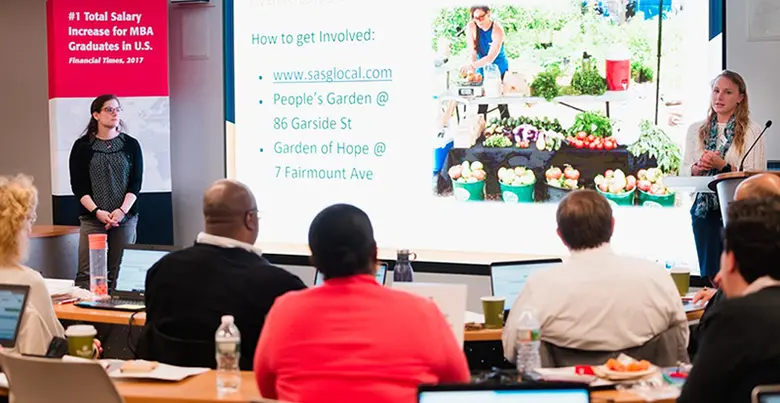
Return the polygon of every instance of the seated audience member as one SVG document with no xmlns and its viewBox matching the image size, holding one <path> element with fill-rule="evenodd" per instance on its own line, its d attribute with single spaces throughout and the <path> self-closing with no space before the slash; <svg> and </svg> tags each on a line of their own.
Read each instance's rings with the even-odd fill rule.
<svg viewBox="0 0 780 403">
<path fill-rule="evenodd" d="M 693 368 L 687 379 L 678 402 L 684 403 L 691 402 L 750 402 L 752 390 L 756 385 L 780 384 L 780 284 L 780 270 L 776 264 L 780 259 L 780 197 L 735 201 L 728 206 L 728 218 L 724 234 L 724 247 L 719 275 L 721 288 L 727 297 L 710 316 L 701 321 L 708 328 L 700 343 L 699 351 L 693 363 Z"/>
<path fill-rule="evenodd" d="M 780 196 L 780 176 L 773 174 L 766 173 L 752 176 L 742 182 L 737 188 L 735 192 L 735 200 L 741 200 L 761 198 Z M 705 287 L 697 293 L 693 301 L 695 303 L 707 304 L 700 323 L 692 334 L 688 351 L 693 356 L 696 352 L 703 333 L 707 329 L 702 324 L 705 318 L 709 316 L 725 298 L 721 289 L 716 289 Z M 714 280 L 716 286 L 719 286 L 720 279 L 717 275 Z"/>
<path fill-rule="evenodd" d="M 147 321 L 138 346 L 138 357 L 176 365 L 209 367 L 214 368 L 216 364 L 214 353 L 214 337 L 223 315 L 233 315 L 242 338 L 240 369 L 251 370 L 255 347 L 267 313 L 277 297 L 289 291 L 304 289 L 305 285 L 298 277 L 269 263 L 253 245 L 258 235 L 258 212 L 254 196 L 246 186 L 238 182 L 226 179 L 217 181 L 204 193 L 203 210 L 206 231 L 199 234 L 193 246 L 167 254 L 147 272 L 145 296 Z"/>
<path fill-rule="evenodd" d="M 377 249 L 368 215 L 352 205 L 336 204 L 317 214 L 310 227 L 308 236 L 312 264 L 324 274 L 325 285 L 303 291 L 290 293 L 279 298 L 269 313 L 257 347 L 254 369 L 261 395 L 266 398 L 295 402 L 386 403 L 416 403 L 418 384 L 469 382 L 470 376 L 466 359 L 445 319 L 434 303 L 409 293 L 386 288 L 376 282 Z"/>
<path fill-rule="evenodd" d="M 678 290 L 664 267 L 647 260 L 620 256 L 614 253 L 610 245 L 615 223 L 610 205 L 603 196 L 592 190 L 573 191 L 559 204 L 556 216 L 559 236 L 572 255 L 560 265 L 532 274 L 512 307 L 502 336 L 505 358 L 511 362 L 516 360 L 516 323 L 524 309 L 532 309 L 537 313 L 541 326 L 541 340 L 555 346 L 576 350 L 614 352 L 641 346 L 666 330 L 676 331 L 680 345 L 675 348 L 687 360 L 685 350 L 689 333 L 687 320 Z M 665 357 L 666 361 L 674 362 L 681 357 Z"/>
<path fill-rule="evenodd" d="M 38 200 L 37 191 L 30 177 L 20 175 L 12 178 L 0 177 L 0 283 L 26 285 L 30 287 L 26 310 L 22 319 L 16 345 L 12 351 L 27 354 L 44 355 L 54 337 L 64 337 L 64 329 L 55 314 L 47 288 L 40 273 L 22 264 L 27 258 L 29 235 L 36 217 L 36 211 Z"/>
</svg>

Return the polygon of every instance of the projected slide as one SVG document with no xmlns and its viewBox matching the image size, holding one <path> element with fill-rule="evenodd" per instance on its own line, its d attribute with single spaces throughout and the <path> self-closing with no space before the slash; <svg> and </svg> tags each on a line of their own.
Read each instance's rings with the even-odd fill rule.
<svg viewBox="0 0 780 403">
<path fill-rule="evenodd" d="M 663 261 L 673 260 L 697 267 L 689 213 L 690 195 L 665 186 L 664 177 L 679 173 L 686 127 L 707 115 L 711 80 L 722 68 L 720 12 L 710 8 L 711 1 L 642 1 L 523 0 L 475 6 L 463 1 L 399 2 L 337 0 L 233 0 L 226 4 L 226 98 L 228 175 L 245 182 L 255 191 L 262 215 L 261 244 L 305 244 L 308 225 L 316 212 L 335 202 L 353 203 L 370 213 L 380 247 L 540 254 L 566 253 L 555 233 L 555 209 L 558 201 L 573 189 L 595 188 L 612 202 L 617 220 L 613 245 L 618 252 Z"/>
</svg>

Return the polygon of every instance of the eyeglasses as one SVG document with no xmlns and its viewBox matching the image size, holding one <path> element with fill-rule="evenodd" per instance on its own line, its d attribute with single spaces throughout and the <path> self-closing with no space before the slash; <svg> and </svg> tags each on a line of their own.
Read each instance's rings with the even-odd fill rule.
<svg viewBox="0 0 780 403">
<path fill-rule="evenodd" d="M 260 218 L 260 216 L 258 208 L 255 207 L 246 211 L 244 215 L 245 217 L 248 215 L 255 214 L 257 220 L 261 219 Z"/>
<path fill-rule="evenodd" d="M 37 220 L 37 213 L 33 212 L 27 217 L 28 221 L 30 224 L 34 224 Z"/>
<path fill-rule="evenodd" d="M 110 114 L 123 112 L 121 111 L 124 109 L 121 107 L 106 107 L 101 110 Z"/>
<path fill-rule="evenodd" d="M 481 21 L 485 20 L 486 16 L 487 18 L 487 13 L 485 13 L 478 16 L 476 15 L 472 16 L 474 20 Z"/>
</svg>

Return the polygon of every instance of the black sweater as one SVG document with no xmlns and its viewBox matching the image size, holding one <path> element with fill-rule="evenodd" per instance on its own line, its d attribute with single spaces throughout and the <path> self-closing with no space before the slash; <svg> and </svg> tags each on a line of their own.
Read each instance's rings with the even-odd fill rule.
<svg viewBox="0 0 780 403">
<path fill-rule="evenodd" d="M 87 135 L 83 135 L 76 140 L 71 151 L 69 161 L 69 168 L 71 189 L 78 200 L 87 195 L 93 196 L 93 191 L 89 168 L 94 152 L 92 148 L 92 144 L 95 140 Z M 143 168 L 143 161 L 142 150 L 139 142 L 134 138 L 124 133 L 118 134 L 125 142 L 122 152 L 124 152 L 130 162 L 130 175 L 128 183 L 128 188 L 125 193 L 139 194 L 142 186 Z M 131 215 L 137 213 L 137 201 L 126 214 Z M 90 212 L 82 205 L 80 205 L 80 215 L 89 215 Z"/>
<path fill-rule="evenodd" d="M 723 300 L 709 317 L 703 318 L 699 325 L 707 331 L 702 334 L 698 353 L 693 363 L 693 368 L 684 386 L 678 402 L 684 403 L 705 402 L 709 403 L 726 402 L 730 403 L 751 402 L 751 391 L 755 386 L 776 384 L 780 383 L 780 287 L 769 287 L 743 297 Z"/>
<path fill-rule="evenodd" d="M 139 357 L 177 365 L 202 366 L 215 368 L 214 337 L 223 315 L 232 315 L 241 334 L 241 349 L 240 366 L 242 370 L 252 370 L 255 349 L 267 314 L 277 297 L 289 291 L 305 289 L 304 283 L 296 276 L 285 270 L 272 265 L 264 258 L 252 252 L 238 248 L 226 248 L 197 242 L 194 246 L 168 254 L 155 264 L 147 273 L 145 292 L 147 319 L 143 337 L 139 341 Z M 166 345 L 155 341 L 151 326 L 174 342 Z M 155 350 L 154 345 L 165 347 Z M 183 354 L 176 354 L 179 349 Z"/>
</svg>

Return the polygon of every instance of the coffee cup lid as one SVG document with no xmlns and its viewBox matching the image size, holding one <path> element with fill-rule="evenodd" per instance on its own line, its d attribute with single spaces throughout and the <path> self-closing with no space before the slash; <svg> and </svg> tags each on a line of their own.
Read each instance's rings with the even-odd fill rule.
<svg viewBox="0 0 780 403">
<path fill-rule="evenodd" d="M 66 329 L 65 333 L 66 337 L 77 337 L 96 336 L 97 332 L 94 326 L 90 325 L 71 325 Z"/>
<path fill-rule="evenodd" d="M 682 274 L 686 273 L 690 273 L 691 271 L 690 267 L 686 266 L 673 266 L 670 270 L 671 273 Z"/>
<path fill-rule="evenodd" d="M 483 296 L 482 298 L 481 296 L 481 300 L 486 301 L 505 301 L 505 297 L 499 296 Z"/>
</svg>

